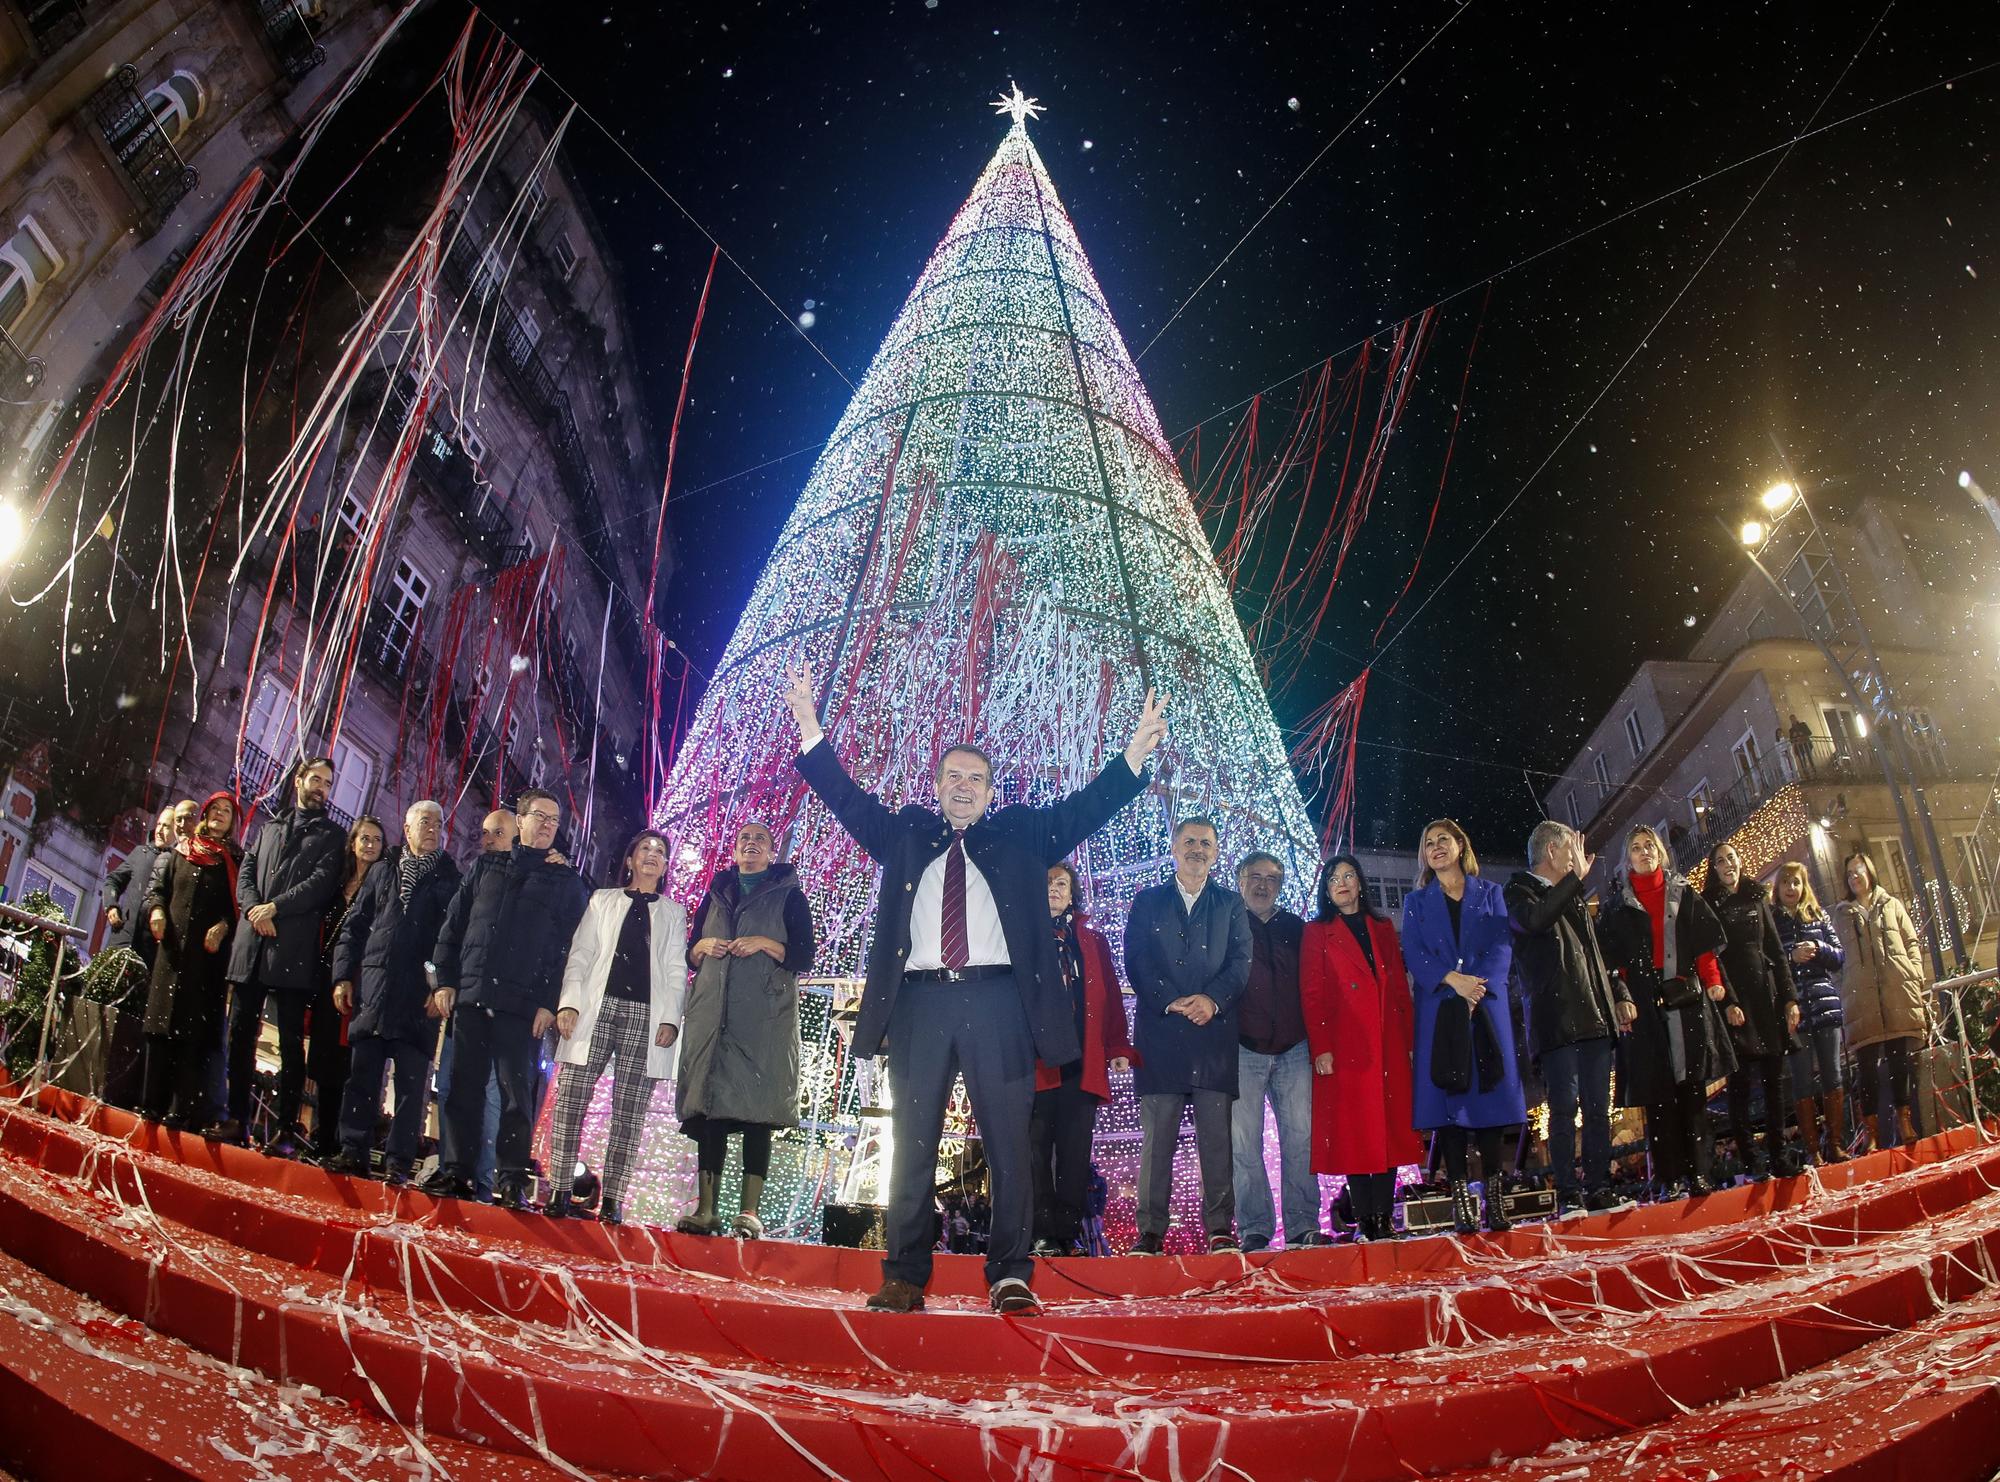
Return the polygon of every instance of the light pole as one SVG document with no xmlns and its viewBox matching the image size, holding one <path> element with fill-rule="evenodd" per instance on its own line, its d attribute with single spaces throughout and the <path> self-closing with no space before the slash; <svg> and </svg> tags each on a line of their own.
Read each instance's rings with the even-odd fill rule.
<svg viewBox="0 0 2000 1482">
<path fill-rule="evenodd" d="M 1907 776 L 1938 886 L 1936 905 L 1924 911 L 1935 979 L 1946 978 L 1947 942 L 1952 962 L 1964 962 L 1963 939 L 1946 867 L 1920 779 L 1909 755 L 1894 692 L 1824 531 L 1800 488 L 1788 482 L 1774 485 L 1760 497 L 1763 517 L 1746 521 L 1739 532 L 1742 545 L 1755 568 L 1784 599 L 1840 680 L 1858 716 L 1875 715 L 1876 751 L 1897 817 L 1903 852 L 1918 902 L 1928 902 L 1929 895 L 1909 811 L 1896 773 Z"/>
</svg>

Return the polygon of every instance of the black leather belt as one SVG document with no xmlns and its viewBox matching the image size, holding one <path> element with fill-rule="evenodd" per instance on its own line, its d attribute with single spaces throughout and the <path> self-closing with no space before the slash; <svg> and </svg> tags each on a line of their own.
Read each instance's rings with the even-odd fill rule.
<svg viewBox="0 0 2000 1482">
<path fill-rule="evenodd" d="M 939 968 L 907 971 L 904 975 L 905 982 L 930 983 L 958 983 L 1012 975 L 1011 964 L 969 966 L 962 968 Z"/>
</svg>

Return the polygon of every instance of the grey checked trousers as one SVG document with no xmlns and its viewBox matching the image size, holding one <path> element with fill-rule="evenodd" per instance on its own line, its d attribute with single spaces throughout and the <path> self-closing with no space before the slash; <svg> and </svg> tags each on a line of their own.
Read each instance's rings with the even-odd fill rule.
<svg viewBox="0 0 2000 1482">
<path fill-rule="evenodd" d="M 604 1199 L 622 1205 L 637 1156 L 655 1083 L 645 1072 L 651 1040 L 649 1004 L 607 996 L 600 1005 L 584 1065 L 561 1063 L 558 1070 L 550 1176 L 556 1192 L 567 1192 L 574 1175 L 584 1118 L 596 1085 L 608 1065 L 614 1069 L 613 1107 L 602 1174 Z"/>
</svg>

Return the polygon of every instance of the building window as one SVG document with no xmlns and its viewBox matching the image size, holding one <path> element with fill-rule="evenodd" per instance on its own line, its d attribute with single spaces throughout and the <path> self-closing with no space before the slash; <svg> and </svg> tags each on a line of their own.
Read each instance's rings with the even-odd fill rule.
<svg viewBox="0 0 2000 1482">
<path fill-rule="evenodd" d="M 1959 878 L 1965 882 L 1966 894 L 1985 914 L 1993 911 L 1996 899 L 1996 884 L 1992 861 L 1985 843 L 1977 834 L 1959 834 L 1954 836 Z"/>
<path fill-rule="evenodd" d="M 1754 729 L 1745 732 L 1732 747 L 1732 754 L 1739 779 L 1749 782 L 1753 788 L 1762 786 L 1764 775 L 1760 750 Z"/>
<path fill-rule="evenodd" d="M 573 275 L 579 261 L 578 254 L 567 232 L 556 235 L 551 244 L 551 255 L 565 282 Z"/>
<path fill-rule="evenodd" d="M 0 329 L 11 334 L 18 329 L 46 284 L 62 270 L 63 260 L 35 218 L 31 215 L 20 219 L 14 232 L 0 248 Z"/>
<path fill-rule="evenodd" d="M 1573 789 L 1566 794 L 1567 804 L 1567 813 L 1571 827 L 1577 829 L 1582 829 L 1583 816 L 1577 792 Z"/>
<path fill-rule="evenodd" d="M 1600 804 L 1607 800 L 1611 796 L 1612 786 L 1609 775 L 1608 760 L 1604 754 L 1598 753 L 1593 759 L 1593 771 Z"/>
<path fill-rule="evenodd" d="M 1933 716 L 1926 709 L 1911 709 L 1903 713 L 1909 742 L 1918 766 L 1928 774 L 1939 774 L 1944 771 L 1945 761 L 1943 741 Z"/>
<path fill-rule="evenodd" d="M 1635 761 L 1643 758 L 1646 750 L 1646 740 L 1642 718 L 1637 708 L 1627 713 L 1624 724 L 1625 732 L 1632 757 Z"/>
<path fill-rule="evenodd" d="M 545 187 L 539 176 L 528 180 L 523 189 L 523 197 L 526 220 L 532 222 L 547 208 L 549 198 Z"/>
<path fill-rule="evenodd" d="M 399 558 L 387 601 L 388 611 L 382 639 L 385 655 L 393 660 L 392 667 L 399 672 L 409 656 L 413 640 L 431 588 L 430 580 L 406 559 Z"/>
<path fill-rule="evenodd" d="M 459 442 L 467 457 L 475 464 L 483 464 L 487 450 L 483 440 L 471 426 L 461 423 L 459 427 Z"/>
<path fill-rule="evenodd" d="M 1868 852 L 1877 868 L 1877 883 L 1907 902 L 1914 900 L 1914 891 L 1905 856 L 1900 841 L 1893 839 L 1878 839 L 1869 841 Z"/>
<path fill-rule="evenodd" d="M 1692 825 L 1698 836 L 1706 829 L 1713 805 L 1711 783 L 1705 778 L 1693 789 L 1688 801 Z"/>
<path fill-rule="evenodd" d="M 21 884 L 21 893 L 24 898 L 38 892 L 46 892 L 71 923 L 78 921 L 82 893 L 79 886 L 32 858 L 25 866 Z"/>
<path fill-rule="evenodd" d="M 356 817 L 365 812 L 371 796 L 375 760 L 372 754 L 345 740 L 334 742 L 329 751 L 336 776 L 328 801 L 328 815 L 345 827 L 350 827 Z"/>
<path fill-rule="evenodd" d="M 168 142 L 178 143 L 205 111 L 205 93 L 197 77 L 189 71 L 179 69 L 146 93 L 143 100 Z"/>
<path fill-rule="evenodd" d="M 367 509 L 361 500 L 350 492 L 342 495 L 337 512 L 337 516 L 340 522 L 357 535 L 361 533 L 366 519 Z"/>
</svg>

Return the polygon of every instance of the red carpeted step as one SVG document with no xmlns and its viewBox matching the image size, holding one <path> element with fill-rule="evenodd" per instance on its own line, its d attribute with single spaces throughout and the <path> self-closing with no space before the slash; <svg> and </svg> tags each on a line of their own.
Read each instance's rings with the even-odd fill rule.
<svg viewBox="0 0 2000 1482">
<path fill-rule="evenodd" d="M 107 1220 L 77 1221 L 73 1205 L 92 1196 L 44 1177 L 43 1186 L 13 1189 L 0 1231 L 119 1303 L 208 1347 L 243 1344 L 263 1366 L 338 1386 L 356 1358 L 397 1406 L 421 1399 L 432 1422 L 515 1446 L 544 1433 L 557 1453 L 602 1466 L 768 1463 L 762 1448 L 787 1437 L 869 1467 L 910 1444 L 943 1475 L 984 1475 L 1037 1437 L 1077 1460 L 1157 1475 L 1217 1448 L 1253 1475 L 1334 1437 L 1345 1441 L 1352 1475 L 1398 1475 L 1405 1464 L 1434 1470 L 1500 1452 L 1538 1449 L 1580 1427 L 1631 1428 L 1681 1405 L 1700 1404 L 1864 1341 L 1857 1322 L 1896 1327 L 1948 1300 L 1991 1258 L 1993 1209 L 1963 1213 L 1889 1251 L 1838 1246 L 1835 1257 L 1867 1269 L 1831 1272 L 1809 1293 L 1792 1273 L 1773 1271 L 1777 1292 L 1749 1283 L 1737 1295 L 1762 1304 L 1747 1317 L 1722 1303 L 1602 1337 L 1428 1351 L 1411 1359 L 1278 1366 L 1233 1377 L 1191 1374 L 1145 1386 L 1098 1379 L 1074 1363 L 1066 1373 L 1024 1374 L 1002 1389 L 982 1379 L 919 1384 L 895 1373 L 854 1376 L 833 1387 L 747 1365 L 704 1365 L 662 1353 L 609 1357 L 593 1351 L 581 1377 L 562 1333 L 483 1313 L 441 1342 L 426 1253 L 415 1250 L 417 1307 L 395 1295 L 361 1312 L 318 1272 L 274 1271 L 226 1244 L 156 1222 L 133 1222 L 123 1206 L 106 1201 Z M 758 1395 L 765 1420 L 732 1439 L 714 1428 L 715 1396 Z M 989 1318 L 927 1316 L 899 1322 L 935 1326 L 969 1344 L 1008 1326 Z M 1159 1337 L 1172 1344 L 1174 1323 L 1163 1314 Z M 210 1274 L 233 1260 L 226 1283 Z M 773 1324 L 796 1315 L 774 1308 Z"/>
<path fill-rule="evenodd" d="M 1301 1286 L 1273 1265 L 1242 1274 L 1233 1289 L 1168 1299 L 1057 1300 L 1041 1321 L 991 1327 L 988 1341 L 969 1347 L 951 1326 L 837 1311 L 851 1294 L 790 1289 L 775 1310 L 768 1286 L 690 1277 L 684 1270 L 571 1258 L 556 1267 L 546 1246 L 516 1239 L 475 1243 L 459 1232 L 318 1218 L 314 1204 L 275 1196 L 246 1200 L 241 1186 L 140 1156 L 104 1157 L 102 1135 L 42 1124 L 32 1139 L 40 1167 L 61 1174 L 89 1167 L 100 1184 L 162 1217 L 268 1257 L 381 1287 L 402 1283 L 418 1240 L 441 1302 L 492 1306 L 526 1320 L 562 1325 L 578 1298 L 595 1308 L 630 1313 L 626 1326 L 639 1341 L 715 1358 L 820 1372 L 888 1368 L 907 1373 L 1026 1373 L 1080 1368 L 1132 1376 L 1460 1345 L 1476 1334 L 1489 1338 L 1550 1333 L 1582 1312 L 1639 1312 L 1728 1287 L 1744 1272 L 1764 1273 L 1942 1212 L 1987 1193 L 2000 1151 L 1918 1184 L 1905 1179 L 1828 1210 L 1791 1209 L 1784 1220 L 1690 1236 L 1637 1253 L 1606 1256 L 1601 1239 L 1546 1240 L 1541 1262 L 1515 1262 L 1507 1283 Z"/>
<path fill-rule="evenodd" d="M 1628 1482 L 1632 1479 L 1807 1477 L 1835 1482 L 1991 1482 L 2000 1465 L 2000 1296 L 1991 1293 L 1763 1388 L 1613 1439 L 1563 1443 L 1548 1450 L 1531 1466 L 1518 1461 L 1464 1475 L 1465 1482 L 1518 1482 L 1531 1475 L 1553 1482 Z"/>
<path fill-rule="evenodd" d="M 157 1478 L 263 1478 L 317 1474 L 405 1482 L 425 1461 L 467 1482 L 563 1475 L 538 1459 L 494 1452 L 437 1436 L 422 1440 L 369 1412 L 229 1365 L 114 1313 L 0 1252 L 0 1463 L 34 1476 L 116 1479 L 126 1482 Z"/>
</svg>

